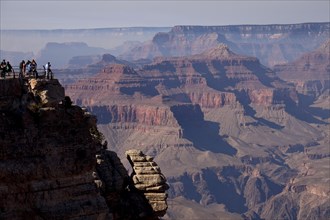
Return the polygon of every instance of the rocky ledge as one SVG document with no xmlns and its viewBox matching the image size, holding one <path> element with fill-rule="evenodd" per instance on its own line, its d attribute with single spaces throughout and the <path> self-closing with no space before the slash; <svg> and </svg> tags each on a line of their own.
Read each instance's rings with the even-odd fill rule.
<svg viewBox="0 0 330 220">
<path fill-rule="evenodd" d="M 73 105 L 69 97 L 65 96 L 64 89 L 57 80 L 13 79 L 0 80 L 0 219 L 33 219 L 138 219 L 143 218 L 156 219 L 160 216 L 164 215 L 167 207 L 164 187 L 158 190 L 154 189 L 154 195 L 160 195 L 156 200 L 158 204 L 163 204 L 162 208 L 158 205 L 153 205 L 154 197 L 148 197 L 144 190 L 139 190 L 115 153 L 107 150 L 101 133 L 97 130 L 95 117 L 78 106 Z M 145 168 L 147 173 L 149 168 Z"/>
</svg>

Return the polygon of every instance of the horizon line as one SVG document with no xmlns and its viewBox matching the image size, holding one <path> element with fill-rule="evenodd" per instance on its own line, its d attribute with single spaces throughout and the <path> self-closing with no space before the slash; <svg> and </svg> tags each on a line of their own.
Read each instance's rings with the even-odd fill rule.
<svg viewBox="0 0 330 220">
<path fill-rule="evenodd" d="M 105 27 L 85 28 L 66 28 L 46 29 L 1 29 L 0 27 L 0 31 L 58 31 L 87 30 L 92 30 L 113 29 L 134 29 L 145 28 L 149 29 L 154 28 L 171 28 L 183 26 L 188 27 L 188 26 L 201 27 L 218 27 L 239 26 L 265 26 L 286 25 L 292 25 L 313 24 L 324 24 L 329 23 L 330 25 L 330 21 L 307 21 L 309 22 L 288 23 L 279 23 L 259 24 L 235 24 L 215 25 L 211 25 L 191 24 L 180 24 L 172 26 L 129 26 L 109 27 Z"/>
</svg>

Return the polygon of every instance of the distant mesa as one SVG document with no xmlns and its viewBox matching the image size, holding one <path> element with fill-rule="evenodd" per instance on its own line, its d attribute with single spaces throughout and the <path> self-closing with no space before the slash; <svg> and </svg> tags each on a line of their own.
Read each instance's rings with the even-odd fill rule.
<svg viewBox="0 0 330 220">
<path fill-rule="evenodd" d="M 51 60 L 54 67 L 59 68 L 61 68 L 68 64 L 69 60 L 73 57 L 78 56 L 83 56 L 98 55 L 103 54 L 108 52 L 110 51 L 102 48 L 88 46 L 86 43 L 80 42 L 72 42 L 62 43 L 50 42 L 46 44 L 46 45 L 37 55 L 37 62 L 40 63 L 45 63 Z"/>
<path fill-rule="evenodd" d="M 320 46 L 328 37 L 329 23 L 306 23 L 304 24 L 272 25 L 239 25 L 217 26 L 175 26 L 168 32 L 161 32 L 155 35 L 152 40 L 136 46 L 127 51 L 123 51 L 119 57 L 127 60 L 152 59 L 158 56 L 164 56 L 168 57 L 179 56 L 186 56 L 199 54 L 222 43 L 226 44 L 236 53 L 256 57 L 265 65 L 271 67 L 277 64 L 281 64 L 293 61 L 296 57 L 301 55 L 307 51 L 313 50 Z"/>
</svg>

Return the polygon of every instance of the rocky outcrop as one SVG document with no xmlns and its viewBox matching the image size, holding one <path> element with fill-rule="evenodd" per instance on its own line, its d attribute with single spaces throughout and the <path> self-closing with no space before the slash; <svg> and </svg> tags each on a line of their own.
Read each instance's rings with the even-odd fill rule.
<svg viewBox="0 0 330 220">
<path fill-rule="evenodd" d="M 80 218 L 105 219 L 109 211 L 104 199 L 98 192 L 93 182 L 91 174 L 95 167 L 95 155 L 99 146 L 96 139 L 92 136 L 90 130 L 96 128 L 96 121 L 94 117 L 84 112 L 81 108 L 74 106 L 68 108 L 60 103 L 64 88 L 55 80 L 47 81 L 36 81 L 31 80 L 22 85 L 18 79 L 1 80 L 1 90 L 5 91 L 0 95 L 7 100 L 5 105 L 1 105 L 0 128 L 1 137 L 0 142 L 1 149 L 0 184 L 0 219 L 25 219 L 27 215 L 32 219 L 42 218 L 49 219 Z M 41 96 L 37 96 L 37 88 L 41 88 Z M 46 87 L 54 91 L 45 92 Z M 11 86 L 10 90 L 6 90 L 6 86 Z M 52 94 L 48 98 L 47 94 Z"/>
<path fill-rule="evenodd" d="M 164 178 L 165 182 L 161 182 L 159 187 L 155 186 L 150 190 L 142 190 L 140 185 L 135 182 L 135 177 L 133 176 L 129 177 L 125 168 L 122 164 L 116 153 L 103 149 L 96 156 L 97 159 L 96 172 L 94 172 L 94 180 L 102 195 L 106 201 L 114 219 L 158 219 L 158 217 L 162 216 L 166 213 L 167 205 L 166 201 L 167 197 L 165 192 L 168 188 L 165 177 L 161 174 L 158 166 L 154 167 L 158 172 L 157 174 L 151 173 L 150 168 L 146 165 L 140 167 L 139 174 L 144 173 L 159 175 L 160 177 Z M 155 183 L 154 178 L 144 179 L 144 185 L 154 185 Z M 135 150 L 130 151 L 133 152 L 139 152 L 139 155 L 143 155 L 143 153 Z M 127 159 L 131 162 L 130 158 Z M 140 161 L 141 164 L 144 161 Z"/>
<path fill-rule="evenodd" d="M 125 152 L 129 161 L 133 169 L 133 173 L 131 174 L 135 188 L 143 193 L 151 206 L 155 212 L 159 216 L 164 216 L 168 207 L 166 201 L 167 196 L 166 191 L 169 187 L 166 182 L 166 177 L 162 174 L 158 165 L 154 162 L 152 157 L 144 155 L 141 151 L 135 150 L 130 150 Z"/>
<path fill-rule="evenodd" d="M 290 87 L 286 88 L 280 88 L 274 89 L 270 88 L 264 89 L 248 89 L 248 96 L 250 99 L 251 103 L 264 106 L 270 106 L 276 104 L 283 104 L 292 102 L 297 104 L 298 102 L 298 97 L 297 93 L 294 88 Z"/>
<path fill-rule="evenodd" d="M 156 198 L 159 205 L 155 207 L 148 203 L 145 195 L 137 192 L 131 186 L 132 179 L 128 175 L 127 171 L 115 153 L 104 149 L 103 136 L 96 128 L 96 117 L 90 114 L 80 107 L 73 105 L 69 97 L 64 97 L 64 90 L 57 80 L 31 79 L 7 79 L 0 81 L 0 147 L 0 219 L 97 219 L 135 219 L 144 218 L 157 219 L 161 212 L 164 216 L 166 209 L 160 210 L 160 204 L 166 204 L 166 196 Z M 165 194 L 166 189 L 162 188 L 160 192 Z M 158 193 L 157 189 L 153 193 Z M 146 180 L 146 184 L 150 183 Z"/>
<path fill-rule="evenodd" d="M 188 93 L 188 95 L 192 103 L 197 104 L 198 104 L 203 108 L 219 108 L 224 106 L 225 105 L 234 105 L 238 104 L 238 101 L 234 93 L 224 92 L 216 92 L 196 91 L 192 91 Z"/>
<path fill-rule="evenodd" d="M 41 104 L 46 107 L 52 107 L 56 106 L 59 102 L 63 100 L 65 96 L 64 89 L 63 87 L 59 86 L 59 84 L 58 80 L 45 81 L 33 79 L 30 79 L 28 84 L 30 85 L 30 89 L 34 96 L 41 99 L 40 100 Z"/>
</svg>

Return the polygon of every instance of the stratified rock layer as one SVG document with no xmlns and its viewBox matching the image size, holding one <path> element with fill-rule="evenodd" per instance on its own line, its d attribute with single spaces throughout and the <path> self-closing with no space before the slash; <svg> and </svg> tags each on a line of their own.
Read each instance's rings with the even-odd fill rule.
<svg viewBox="0 0 330 220">
<path fill-rule="evenodd" d="M 141 151 L 135 150 L 129 150 L 125 152 L 127 157 L 133 169 L 132 177 L 135 187 L 144 194 L 149 203 L 158 216 L 164 216 L 168 207 L 166 201 L 167 195 L 165 191 L 170 187 L 166 183 L 166 177 L 162 174 L 160 169 L 158 165 L 154 162 L 152 157 L 144 155 Z"/>
<path fill-rule="evenodd" d="M 257 58 L 232 53 L 226 45 L 220 45 L 199 55 L 183 57 L 159 57 L 149 64 L 140 69 L 132 70 L 122 65 L 112 65 L 105 67 L 103 71 L 93 77 L 69 86 L 67 91 L 71 94 L 76 103 L 81 103 L 102 119 L 99 124 L 99 128 L 105 135 L 109 143 L 109 149 L 115 150 L 121 158 L 133 145 L 147 154 L 154 155 L 166 176 L 170 185 L 169 194 L 170 201 L 165 219 L 193 219 L 197 216 L 201 219 L 217 219 L 225 213 L 238 215 L 245 219 L 275 219 L 279 216 L 285 219 L 318 219 L 322 217 L 329 218 L 329 192 L 322 189 L 329 185 L 328 129 L 328 123 L 319 120 L 301 107 L 301 99 L 293 84 L 289 84 L 277 77 L 273 71 L 260 64 Z M 139 176 L 140 168 L 134 168 L 133 179 L 139 189 L 144 190 L 150 186 L 142 181 L 148 181 L 152 184 L 161 183 L 162 179 L 148 173 Z M 291 190 L 286 190 L 291 178 L 296 178 Z M 158 35 L 157 42 L 166 41 L 166 36 Z M 141 166 L 140 157 L 132 166 Z M 318 111 L 321 117 L 324 111 Z M 287 207 L 294 209 L 288 211 Z M 296 194 L 291 198 L 292 193 Z"/>
<path fill-rule="evenodd" d="M 109 212 L 105 201 L 96 188 L 91 174 L 95 167 L 95 154 L 98 147 L 97 140 L 91 135 L 90 130 L 95 129 L 96 123 L 95 117 L 85 113 L 80 107 L 72 106 L 68 108 L 59 103 L 64 96 L 63 88 L 57 80 L 47 81 L 32 80 L 23 82 L 16 79 L 0 80 L 1 99 L 0 130 L 0 143 L 0 219 L 65 219 L 70 218 L 105 219 Z M 37 96 L 36 87 L 41 94 Z M 57 94 L 48 97 L 47 94 Z"/>
<path fill-rule="evenodd" d="M 302 55 L 302 56 L 295 60 L 287 64 L 279 65 L 274 66 L 274 70 L 279 77 L 285 80 L 294 84 L 297 91 L 303 95 L 308 96 L 314 99 L 318 98 L 321 94 L 325 93 L 329 93 L 330 85 L 330 40 L 329 38 L 325 43 L 321 45 L 318 49 Z"/>
<path fill-rule="evenodd" d="M 187 56 L 201 53 L 222 43 L 229 45 L 235 52 L 252 56 L 256 56 L 264 64 L 268 66 L 284 63 L 294 60 L 298 56 L 307 51 L 310 51 L 318 47 L 323 41 L 329 37 L 329 22 L 322 23 L 314 23 L 275 25 L 242 25 L 220 26 L 175 26 L 169 32 L 156 34 L 152 41 L 148 41 L 140 45 L 135 46 L 130 50 L 122 53 L 121 57 L 128 60 L 151 59 L 155 57 L 164 56 L 168 57 L 173 56 Z"/>
<path fill-rule="evenodd" d="M 27 79 L 8 79 L 0 81 L 0 218 L 5 220 L 26 219 L 115 219 L 157 219 L 167 211 L 165 189 L 154 189 L 153 194 L 142 194 L 134 188 L 132 180 L 115 152 L 104 150 L 103 135 L 96 129 L 96 117 L 90 114 L 80 107 L 72 105 L 70 98 L 64 96 L 64 90 L 57 80 Z M 153 184 L 153 179 L 145 179 L 144 184 Z M 149 168 L 142 168 L 141 172 L 149 172 Z M 162 197 L 153 198 L 160 192 Z"/>
</svg>

